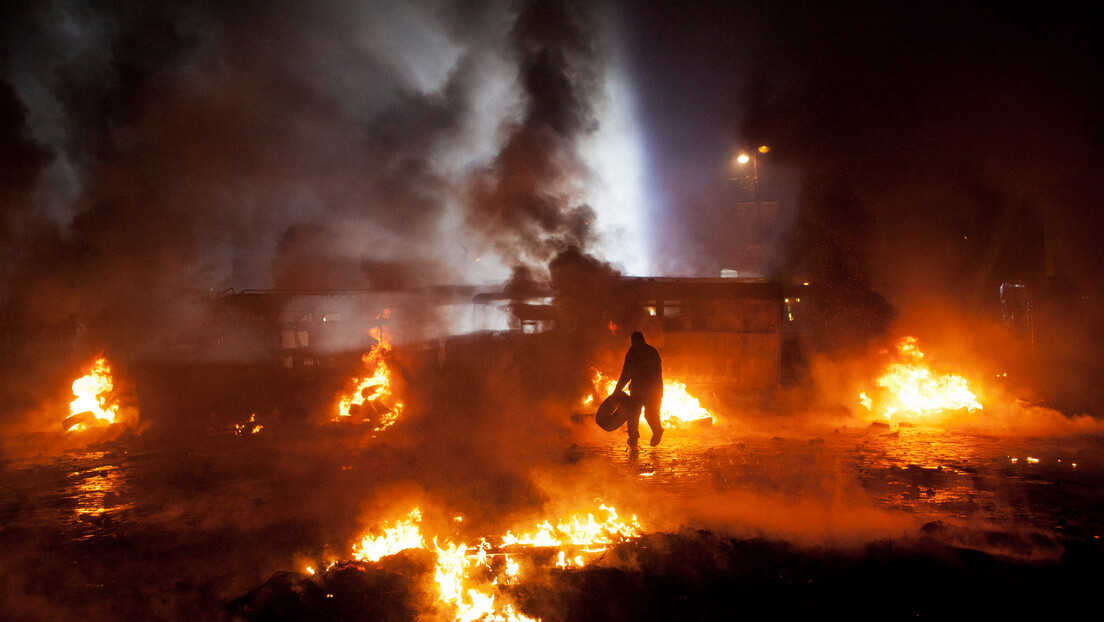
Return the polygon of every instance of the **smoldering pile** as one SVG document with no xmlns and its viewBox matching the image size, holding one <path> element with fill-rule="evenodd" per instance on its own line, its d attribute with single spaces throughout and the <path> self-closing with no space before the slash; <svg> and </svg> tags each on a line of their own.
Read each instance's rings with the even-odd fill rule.
<svg viewBox="0 0 1104 622">
<path fill-rule="evenodd" d="M 716 533 L 692 530 L 648 535 L 612 546 L 601 559 L 583 568 L 560 569 L 549 566 L 516 585 L 500 587 L 498 597 L 516 602 L 518 615 L 548 622 L 598 620 L 808 619 L 811 614 L 859 619 L 952 618 L 967 616 L 1020 619 L 1075 613 L 1091 605 L 1095 587 L 1104 576 L 1104 553 L 1098 545 L 977 530 L 969 534 L 942 523 L 930 523 L 915 537 L 873 542 L 857 548 L 804 548 L 784 541 L 728 538 Z M 448 611 L 433 603 L 433 554 L 423 550 L 401 552 L 374 563 L 342 562 L 317 575 L 281 572 L 227 605 L 233 619 L 250 621 L 374 619 L 378 620 L 451 619 Z M 1043 562 L 997 553 L 1010 547 L 1022 551 L 1058 552 L 1058 558 Z M 538 549 L 533 555 L 550 557 L 552 552 Z M 963 545 L 964 538 L 978 547 Z"/>
</svg>

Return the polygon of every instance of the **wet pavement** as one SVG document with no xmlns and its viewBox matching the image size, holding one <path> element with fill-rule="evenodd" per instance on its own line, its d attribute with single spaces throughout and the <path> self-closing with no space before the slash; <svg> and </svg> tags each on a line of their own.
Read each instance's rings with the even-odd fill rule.
<svg viewBox="0 0 1104 622">
<path fill-rule="evenodd" d="M 130 615 L 153 619 L 208 619 L 226 615 L 225 604 L 279 570 L 298 570 L 309 556 L 346 554 L 342 547 L 363 527 L 362 500 L 373 497 L 393 475 L 407 468 L 402 460 L 393 461 L 385 444 L 318 455 L 318 439 L 304 441 L 300 432 L 267 431 L 255 437 L 216 436 L 185 448 L 169 445 L 111 443 L 58 456 L 6 461 L 0 467 L 0 570 L 4 577 L 2 616 L 26 619 L 119 619 Z M 1097 542 L 1104 529 L 1104 438 L 1090 434 L 1057 438 L 1010 438 L 953 434 L 931 430 L 875 428 L 838 429 L 819 435 L 766 436 L 722 434 L 720 430 L 672 431 L 659 447 L 629 451 L 620 435 L 593 436 L 564 451 L 567 464 L 604 465 L 621 477 L 675 504 L 712 495 L 745 491 L 796 499 L 836 496 L 864 500 L 873 507 L 907 516 L 914 524 L 971 522 L 1009 531 L 1035 530 L 1052 538 Z"/>
<path fill-rule="evenodd" d="M 928 429 L 878 427 L 843 429 L 809 438 L 749 436 L 734 440 L 711 437 L 708 433 L 668 434 L 659 448 L 643 447 L 634 452 L 618 441 L 585 450 L 615 463 L 626 475 L 634 475 L 668 496 L 691 499 L 707 490 L 763 490 L 796 497 L 817 495 L 856 483 L 873 504 L 886 510 L 906 513 L 919 521 L 960 520 L 983 521 L 997 528 L 1030 528 L 1088 538 L 1104 535 L 1104 436 L 1088 435 L 1022 438 L 960 434 Z"/>
</svg>

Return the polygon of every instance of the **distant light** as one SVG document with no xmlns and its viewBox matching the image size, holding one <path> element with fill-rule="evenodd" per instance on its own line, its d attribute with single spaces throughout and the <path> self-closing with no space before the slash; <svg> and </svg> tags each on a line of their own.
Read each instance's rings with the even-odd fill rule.
<svg viewBox="0 0 1104 622">
<path fill-rule="evenodd" d="M 594 178 L 587 186 L 582 197 L 597 215 L 589 222 L 602 242 L 589 250 L 593 254 L 620 267 L 623 274 L 639 276 L 654 274 L 651 263 L 654 252 L 650 247 L 650 240 L 656 237 L 651 229 L 655 226 L 649 217 L 658 199 L 650 191 L 653 182 L 647 176 L 647 152 L 641 122 L 638 118 L 635 102 L 638 98 L 631 75 L 626 64 L 622 63 L 620 53 L 614 52 L 605 73 L 595 109 L 596 131 L 588 133 L 578 146 L 578 152 Z"/>
<path fill-rule="evenodd" d="M 760 153 L 767 153 L 771 150 L 768 146 L 764 145 L 757 148 Z"/>
<path fill-rule="evenodd" d="M 737 162 L 740 164 L 745 164 L 750 161 L 750 157 L 746 154 L 740 154 L 737 158 Z"/>
</svg>

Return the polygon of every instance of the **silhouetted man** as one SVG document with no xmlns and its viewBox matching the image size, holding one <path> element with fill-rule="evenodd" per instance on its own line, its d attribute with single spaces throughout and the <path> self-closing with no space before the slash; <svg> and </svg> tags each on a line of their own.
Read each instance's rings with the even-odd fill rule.
<svg viewBox="0 0 1104 622">
<path fill-rule="evenodd" d="M 660 442 L 663 432 L 660 416 L 660 412 L 663 390 L 661 359 L 657 350 L 646 342 L 643 334 L 637 330 L 631 334 L 631 345 L 626 354 L 622 371 L 614 392 L 621 391 L 628 383 L 630 399 L 628 406 L 629 414 L 627 425 L 630 446 L 636 446 L 639 438 L 639 421 L 642 408 L 646 420 L 652 431 L 651 446 L 657 446 Z"/>
</svg>

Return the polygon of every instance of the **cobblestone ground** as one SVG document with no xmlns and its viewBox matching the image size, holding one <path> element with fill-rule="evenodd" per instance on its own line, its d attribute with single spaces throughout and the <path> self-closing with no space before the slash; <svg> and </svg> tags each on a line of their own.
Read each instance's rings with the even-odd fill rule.
<svg viewBox="0 0 1104 622">
<path fill-rule="evenodd" d="M 342 547 L 364 525 L 363 506 L 390 474 L 412 467 L 409 458 L 393 458 L 387 444 L 318 456 L 313 443 L 301 443 L 294 433 L 274 433 L 251 439 L 224 435 L 187 448 L 111 446 L 0 464 L 0 573 L 6 578 L 0 596 L 9 603 L 6 615 L 25 614 L 26 619 L 48 619 L 80 614 L 98 620 L 142 613 L 150 617 L 206 619 L 221 612 L 226 602 L 280 570 L 300 570 L 302 551 Z M 910 516 L 917 525 L 938 521 L 973 521 L 1003 529 L 1031 529 L 1060 537 L 1091 541 L 1104 533 L 1104 439 L 1090 435 L 1055 438 L 1007 438 L 876 427 L 833 430 L 820 435 L 742 435 L 707 429 L 668 432 L 660 446 L 629 450 L 621 433 L 592 434 L 563 452 L 567 457 L 560 469 L 593 463 L 671 502 L 690 501 L 710 494 L 746 491 L 801 499 L 845 489 L 876 507 Z"/>
</svg>

